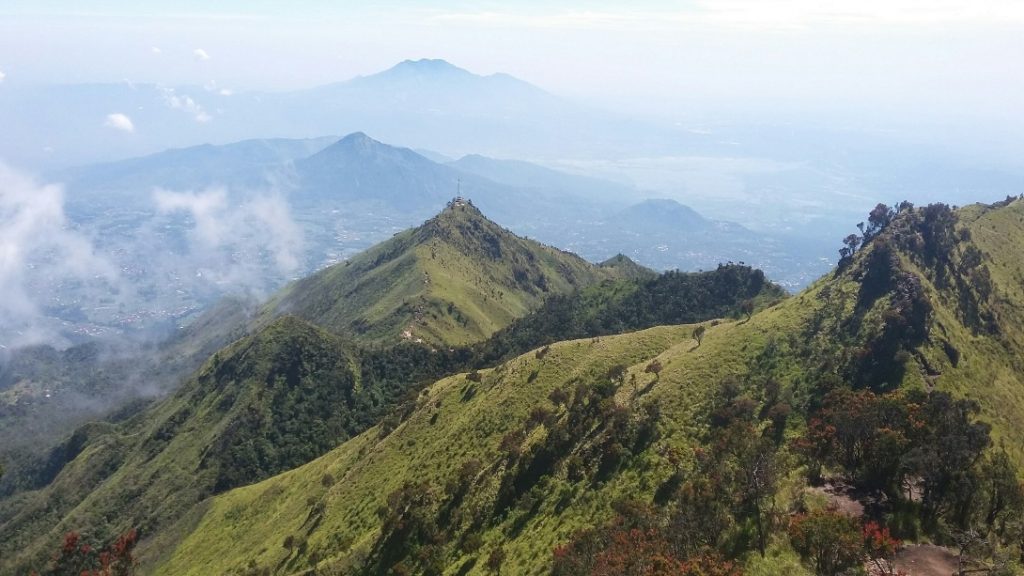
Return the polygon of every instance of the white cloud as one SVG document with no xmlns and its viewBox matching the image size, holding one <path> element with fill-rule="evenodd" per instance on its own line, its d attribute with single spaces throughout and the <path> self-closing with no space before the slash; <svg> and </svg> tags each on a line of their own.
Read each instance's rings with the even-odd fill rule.
<svg viewBox="0 0 1024 576">
<path fill-rule="evenodd" d="M 155 46 L 151 48 L 151 53 L 155 55 L 160 55 L 162 54 L 162 50 L 158 47 Z"/>
<path fill-rule="evenodd" d="M 240 205 L 232 203 L 225 189 L 209 189 L 204 192 L 155 190 L 153 197 L 159 214 L 166 216 L 184 214 L 190 218 L 187 234 L 189 249 L 180 262 L 195 272 L 187 272 L 201 282 L 211 282 L 223 289 L 241 289 L 260 292 L 272 285 L 272 278 L 268 278 L 267 269 L 286 277 L 294 274 L 302 265 L 303 237 L 302 228 L 291 219 L 289 205 L 282 197 L 275 195 L 257 196 Z"/>
<path fill-rule="evenodd" d="M 233 91 L 230 89 L 224 88 L 220 90 L 219 90 L 218 94 L 225 97 L 233 95 Z"/>
<path fill-rule="evenodd" d="M 130 133 L 134 132 L 134 126 L 132 120 L 126 115 L 122 113 L 112 113 L 107 116 L 104 125 L 111 128 Z"/>
<path fill-rule="evenodd" d="M 207 61 L 211 59 L 209 55 L 204 49 L 200 48 L 193 49 L 193 55 L 196 61 Z"/>
<path fill-rule="evenodd" d="M 195 221 L 195 235 L 204 246 L 212 248 L 218 247 L 224 243 L 223 233 L 224 227 L 218 222 L 227 208 L 226 192 L 222 189 L 216 189 L 199 194 L 191 192 L 174 192 L 163 190 L 155 190 L 154 195 L 154 200 L 157 206 L 157 210 L 162 213 L 170 213 L 178 211 L 188 212 Z"/>
<path fill-rule="evenodd" d="M 40 184 L 0 163 L 0 344 L 10 347 L 45 342 L 61 344 L 59 321 L 46 315 L 42 308 L 49 306 L 61 308 L 72 306 L 84 307 L 117 292 L 118 273 L 113 265 L 97 253 L 89 238 L 74 229 L 65 216 L 63 205 L 63 190 L 58 186 Z M 77 286 L 73 297 L 63 300 L 60 287 L 70 282 Z"/>
<path fill-rule="evenodd" d="M 303 244 L 303 237 L 301 229 L 290 216 L 289 206 L 281 196 L 269 196 L 254 199 L 246 206 L 246 210 L 259 226 L 268 250 L 273 257 L 277 269 L 284 274 L 294 273 L 300 267 Z"/>
<path fill-rule="evenodd" d="M 212 118 L 201 105 L 188 95 L 179 95 L 175 93 L 174 89 L 166 88 L 163 91 L 163 98 L 166 105 L 173 109 L 181 110 L 191 115 L 197 123 L 208 123 Z"/>
<path fill-rule="evenodd" d="M 2 83 L 6 77 L 6 75 L 1 69 L 0 71 L 0 83 Z"/>
</svg>

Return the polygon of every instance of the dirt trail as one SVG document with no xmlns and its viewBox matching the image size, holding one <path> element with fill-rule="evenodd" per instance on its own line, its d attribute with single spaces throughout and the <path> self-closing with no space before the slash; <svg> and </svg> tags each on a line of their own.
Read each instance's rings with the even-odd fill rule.
<svg viewBox="0 0 1024 576">
<path fill-rule="evenodd" d="M 830 507 L 835 509 L 845 515 L 855 518 L 860 518 L 864 513 L 865 509 L 864 505 L 853 496 L 849 487 L 842 483 L 835 480 L 829 480 L 824 486 L 808 488 L 810 492 L 816 493 L 825 497 L 829 503 Z"/>
<path fill-rule="evenodd" d="M 904 571 L 910 576 L 951 576 L 955 574 L 957 569 L 957 559 L 955 554 L 948 549 L 933 545 L 909 545 L 897 553 L 896 562 L 897 569 Z"/>
</svg>

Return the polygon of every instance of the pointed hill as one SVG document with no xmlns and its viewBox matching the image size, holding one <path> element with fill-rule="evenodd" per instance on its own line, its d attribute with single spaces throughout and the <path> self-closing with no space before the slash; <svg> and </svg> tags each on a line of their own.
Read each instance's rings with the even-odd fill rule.
<svg viewBox="0 0 1024 576">
<path fill-rule="evenodd" d="M 321 98 L 338 103 L 355 104 L 367 111 L 379 111 L 398 115 L 412 111 L 429 111 L 437 120 L 460 116 L 471 118 L 494 116 L 503 113 L 521 114 L 529 110 L 542 109 L 571 110 L 571 105 L 535 86 L 506 74 L 479 75 L 440 59 L 404 60 L 388 69 L 372 75 L 356 77 L 346 81 L 327 85 L 309 90 L 308 97 Z"/>
<path fill-rule="evenodd" d="M 633 260 L 623 254 L 620 253 L 598 264 L 602 268 L 615 270 L 617 274 L 625 278 L 640 280 L 656 277 L 658 273 L 637 263 Z"/>
<path fill-rule="evenodd" d="M 989 455 L 1005 449 L 1012 464 L 1010 485 L 1016 485 L 1024 452 L 1019 440 L 1024 434 L 1024 294 L 1023 290 L 1024 198 L 990 206 L 901 208 L 873 215 L 865 246 L 844 258 L 838 269 L 800 294 L 744 318 L 554 343 L 482 371 L 442 379 L 422 392 L 397 425 L 371 429 L 311 463 L 268 480 L 218 496 L 153 573 L 177 575 L 263 570 L 280 575 L 305 571 L 380 574 L 399 567 L 411 573 L 487 574 L 496 564 L 509 573 L 549 573 L 553 562 L 591 562 L 615 542 L 588 528 L 621 527 L 614 517 L 647 518 L 649 535 L 664 529 L 683 546 L 712 546 L 751 573 L 809 575 L 784 528 L 772 528 L 765 555 L 757 552 L 757 527 L 744 500 L 731 509 L 731 482 L 744 487 L 744 468 L 734 468 L 746 452 L 730 450 L 745 438 L 760 439 L 755 471 L 769 458 L 776 473 L 767 496 L 777 514 L 800 513 L 816 501 L 795 438 L 804 438 L 814 419 L 853 414 L 864 408 L 846 401 L 833 416 L 824 411 L 835 394 L 855 394 L 861 403 L 886 394 L 888 411 L 908 403 L 907 438 L 886 448 L 923 481 L 962 482 L 943 470 L 975 475 L 971 462 L 993 462 Z M 958 513 L 959 492 L 934 484 L 919 503 L 908 499 L 899 513 L 939 520 L 908 529 L 892 524 L 906 542 L 950 534 Z M 696 513 L 725 502 L 693 533 L 678 509 Z M 301 544 L 291 549 L 268 545 L 289 536 Z M 564 546 L 575 538 L 588 554 Z M 988 499 L 988 487 L 967 491 Z M 850 471 L 849 482 L 868 482 Z M 900 499 L 899 487 L 884 493 Z M 881 425 L 887 440 L 895 430 Z"/>
<path fill-rule="evenodd" d="M 267 305 L 268 314 L 291 313 L 337 333 L 350 334 L 362 341 L 394 344 L 404 339 L 439 344 L 460 344 L 479 341 L 539 306 L 544 299 L 557 294 L 567 294 L 600 280 L 617 276 L 613 269 L 597 267 L 576 256 L 515 235 L 489 220 L 469 201 L 455 199 L 440 213 L 419 227 L 397 235 L 346 262 L 328 268 L 287 287 Z"/>
<path fill-rule="evenodd" d="M 300 181 L 300 191 L 295 199 L 300 203 L 325 198 L 340 202 L 361 202 L 372 199 L 384 205 L 405 210 L 431 207 L 442 203 L 456 191 L 460 174 L 451 168 L 435 163 L 410 149 L 384 144 L 359 131 L 345 137 L 306 158 L 297 160 L 295 164 Z"/>
<path fill-rule="evenodd" d="M 289 200 L 298 211 L 321 213 L 336 210 L 347 215 L 363 213 L 374 217 L 392 217 L 397 221 L 407 221 L 410 217 L 423 218 L 435 213 L 455 194 L 469 197 L 490 215 L 504 222 L 530 229 L 526 224 L 546 221 L 551 214 L 565 213 L 571 203 L 580 214 L 592 212 L 601 204 L 593 199 L 574 203 L 570 197 L 544 189 L 525 188 L 496 181 L 472 172 L 466 172 L 449 165 L 437 163 L 411 149 L 383 143 L 361 132 L 354 132 L 308 157 L 296 160 L 294 164 L 295 189 L 290 193 Z"/>
<path fill-rule="evenodd" d="M 670 199 L 649 199 L 632 206 L 618 213 L 613 220 L 616 226 L 638 230 L 649 229 L 653 228 L 658 231 L 669 230 L 690 232 L 707 228 L 713 223 L 689 207 Z"/>
</svg>

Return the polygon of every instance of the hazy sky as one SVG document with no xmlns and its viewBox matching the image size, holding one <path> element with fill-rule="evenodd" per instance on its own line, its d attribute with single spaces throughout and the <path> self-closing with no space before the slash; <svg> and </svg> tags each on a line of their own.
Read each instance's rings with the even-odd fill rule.
<svg viewBox="0 0 1024 576">
<path fill-rule="evenodd" d="M 1021 126 L 1020 104 L 1024 91 L 1024 2 L 1017 0 L 859 0 L 844 2 L 821 0 L 721 0 L 601 2 L 421 2 L 394 0 L 374 3 L 304 0 L 286 2 L 185 0 L 179 2 L 4 0 L 0 13 L 0 83 L 118 81 L 122 80 L 215 85 L 222 89 L 287 89 L 311 86 L 378 71 L 406 58 L 440 57 L 478 73 L 507 72 L 559 94 L 610 106 L 669 113 L 695 106 L 813 110 L 852 110 L 983 121 L 994 126 Z"/>
</svg>

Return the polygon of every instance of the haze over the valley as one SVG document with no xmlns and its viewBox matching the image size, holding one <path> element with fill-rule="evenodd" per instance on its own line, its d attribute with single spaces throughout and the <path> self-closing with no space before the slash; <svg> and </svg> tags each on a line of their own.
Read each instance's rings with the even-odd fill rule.
<svg viewBox="0 0 1024 576">
<path fill-rule="evenodd" d="M 35 341 L 66 342 L 68 332 L 87 336 L 183 320 L 225 293 L 265 294 L 288 280 L 344 258 L 435 212 L 465 184 L 465 194 L 507 199 L 488 213 L 512 229 L 599 261 L 621 250 L 652 268 L 706 269 L 726 260 L 749 261 L 792 290 L 805 285 L 831 266 L 839 239 L 878 201 L 992 201 L 1017 192 L 1024 181 L 1024 125 L 1016 112 L 1024 77 L 1016 55 L 1024 51 L 1024 12 L 1015 2 L 731 2 L 552 3 L 298 3 L 141 4 L 113 0 L 70 7 L 64 2 L 12 0 L 0 8 L 0 107 L 4 262 L 2 346 Z M 438 166 L 387 153 L 372 160 L 384 171 L 358 177 L 335 164 L 314 176 L 315 154 L 352 132 L 389 146 L 414 150 Z M 348 178 L 354 187 L 346 202 L 321 202 L 336 177 Z M 666 199 L 680 208 L 653 210 L 643 202 Z M 550 210 L 533 218 L 530 208 L 541 197 Z M 402 170 L 408 181 L 381 179 Z M 406 203 L 409 193 L 427 201 Z"/>
</svg>

